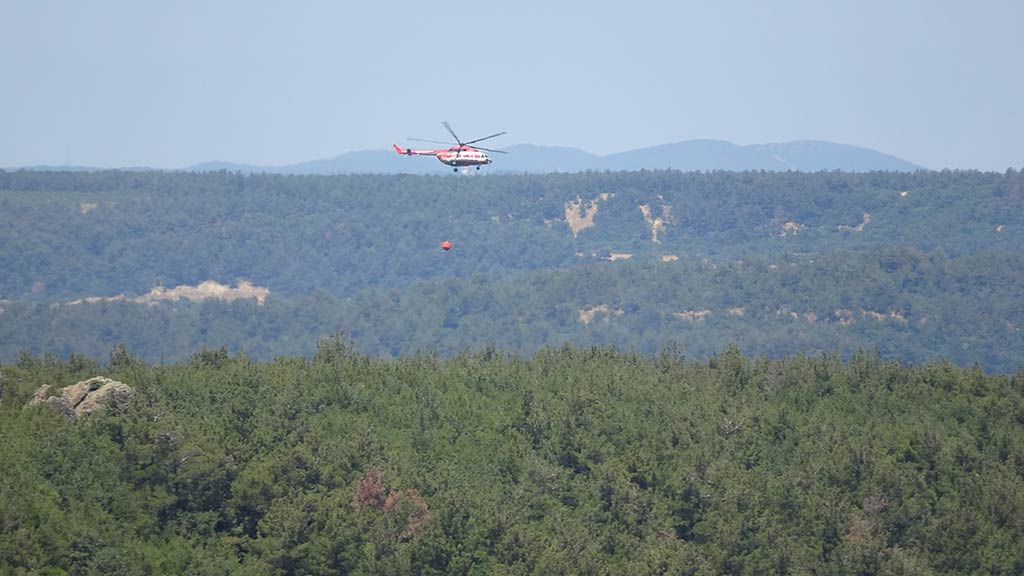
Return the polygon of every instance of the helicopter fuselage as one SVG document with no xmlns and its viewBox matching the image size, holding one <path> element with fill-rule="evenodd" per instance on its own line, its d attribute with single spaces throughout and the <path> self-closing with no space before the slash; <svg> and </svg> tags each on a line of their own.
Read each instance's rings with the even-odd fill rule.
<svg viewBox="0 0 1024 576">
<path fill-rule="evenodd" d="M 458 147 L 457 146 L 439 152 L 436 156 L 439 161 L 447 165 L 455 167 L 473 166 L 490 165 L 492 161 L 485 152 L 468 146 Z"/>
</svg>

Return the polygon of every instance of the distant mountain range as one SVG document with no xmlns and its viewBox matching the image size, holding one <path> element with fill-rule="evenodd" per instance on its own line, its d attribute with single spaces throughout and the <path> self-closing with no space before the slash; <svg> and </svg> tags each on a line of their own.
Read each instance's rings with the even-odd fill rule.
<svg viewBox="0 0 1024 576">
<path fill-rule="evenodd" d="M 525 144 L 504 147 L 507 154 L 492 154 L 496 163 L 483 169 L 493 173 L 533 173 L 598 171 L 674 169 L 684 171 L 751 170 L 815 172 L 825 170 L 837 170 L 850 172 L 885 171 L 912 171 L 924 168 L 903 159 L 871 149 L 822 141 L 800 141 L 741 146 L 722 140 L 700 139 L 660 145 L 607 155 L 595 155 L 576 148 Z M 442 173 L 447 168 L 430 157 L 404 157 L 389 149 L 348 152 L 334 157 L 285 165 L 267 166 L 214 161 L 183 167 L 185 171 L 207 172 L 223 170 L 249 173 L 317 174 L 382 173 Z M 92 170 L 87 167 L 33 166 L 25 169 L 38 170 Z"/>
<path fill-rule="evenodd" d="M 853 172 L 882 171 L 914 171 L 922 167 L 897 157 L 871 149 L 821 141 L 803 141 L 743 146 L 720 140 L 690 140 L 600 156 L 576 148 L 522 144 L 503 148 L 508 154 L 492 154 L 496 163 L 484 169 L 490 172 L 521 173 L 575 172 L 589 170 L 675 169 L 685 171 L 735 170 L 804 171 L 839 170 Z M 331 158 L 279 166 L 260 166 L 219 162 L 202 163 L 185 169 L 197 171 L 227 170 L 231 171 L 300 174 L 389 173 L 437 173 L 445 167 L 431 158 L 408 158 L 387 149 L 350 152 Z"/>
</svg>

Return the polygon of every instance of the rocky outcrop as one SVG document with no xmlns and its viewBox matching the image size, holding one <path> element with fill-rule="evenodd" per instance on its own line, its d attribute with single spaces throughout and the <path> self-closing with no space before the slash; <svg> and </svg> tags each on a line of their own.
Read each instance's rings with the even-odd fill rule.
<svg viewBox="0 0 1024 576">
<path fill-rule="evenodd" d="M 614 194 L 606 192 L 596 197 L 587 204 L 585 204 L 578 194 L 575 201 L 565 203 L 565 219 L 574 237 L 577 237 L 579 232 L 594 225 L 594 218 L 598 210 L 598 201 L 608 201 Z"/>
<path fill-rule="evenodd" d="M 50 396 L 50 385 L 45 385 L 38 389 L 29 402 L 28 406 L 43 404 L 50 405 L 72 420 L 87 414 L 106 408 L 117 411 L 124 410 L 130 403 L 134 396 L 134 391 L 129 385 L 104 377 L 99 376 L 62 388 L 59 396 Z"/>
<path fill-rule="evenodd" d="M 664 233 L 667 224 L 672 220 L 671 211 L 671 206 L 662 203 L 661 209 L 662 217 L 653 217 L 650 204 L 639 205 L 639 207 L 646 222 L 651 231 L 652 242 L 656 243 L 660 243 L 659 234 Z"/>
<path fill-rule="evenodd" d="M 859 225 L 855 226 L 839 225 L 838 228 L 839 231 L 850 231 L 858 233 L 862 232 L 866 225 L 870 223 L 871 219 L 871 215 L 867 212 L 863 212 L 862 217 L 862 221 Z"/>
<path fill-rule="evenodd" d="M 213 299 L 232 301 L 238 299 L 256 299 L 258 304 L 263 305 L 270 292 L 268 288 L 256 286 L 246 280 L 239 281 L 237 288 L 221 284 L 212 280 L 207 280 L 195 286 L 181 285 L 169 289 L 162 286 L 155 287 L 149 292 L 141 296 L 130 298 L 124 293 L 110 297 L 92 296 L 70 301 L 68 305 L 91 304 L 102 302 L 109 302 L 122 301 L 147 304 L 155 304 L 161 301 L 176 301 L 183 299 L 198 301 Z"/>
<path fill-rule="evenodd" d="M 612 308 L 605 304 L 585 308 L 578 309 L 579 317 L 579 321 L 585 325 L 594 320 L 596 315 L 602 314 L 604 322 L 609 322 L 609 319 L 613 316 L 620 316 L 624 314 L 624 310 Z"/>
</svg>

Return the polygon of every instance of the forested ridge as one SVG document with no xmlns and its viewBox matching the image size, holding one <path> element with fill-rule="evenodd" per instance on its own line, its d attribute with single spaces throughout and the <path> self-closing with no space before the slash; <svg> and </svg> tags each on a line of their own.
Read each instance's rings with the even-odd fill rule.
<svg viewBox="0 0 1024 576">
<path fill-rule="evenodd" d="M 241 277 L 287 298 L 319 290 L 343 297 L 370 286 L 402 287 L 418 279 L 492 273 L 502 276 L 519 271 L 570 266 L 622 253 L 636 258 L 723 259 L 899 246 L 956 255 L 1018 250 L 1024 243 L 1020 172 L 1009 170 L 1004 174 L 975 172 L 851 173 L 696 172 L 654 171 L 475 177 L 391 175 L 302 176 L 141 172 L 0 172 L 0 269 L 0 299 L 65 299 L 147 292 L 156 285 L 196 284 L 211 279 L 228 285 Z M 449 255 L 436 250 L 442 239 L 450 239 L 456 247 Z"/>
<path fill-rule="evenodd" d="M 292 300 L 271 296 L 262 305 L 253 300 L 190 302 L 6 303 L 0 326 L 0 358 L 12 362 L 21 351 L 102 358 L 119 343 L 149 361 L 179 362 L 198 349 L 225 347 L 232 353 L 244 352 L 257 360 L 309 353 L 318 339 L 338 331 L 345 332 L 363 353 L 390 358 L 426 350 L 445 355 L 489 345 L 529 355 L 545 345 L 611 345 L 650 354 L 672 342 L 688 355 L 705 358 L 736 342 L 749 353 L 775 357 L 798 353 L 834 352 L 844 358 L 858 350 L 875 349 L 885 358 L 920 363 L 946 358 L 966 367 L 976 362 L 987 370 L 1010 373 L 1024 367 L 1024 301 L 1024 255 L 1007 253 L 954 257 L 908 249 L 887 248 L 862 252 L 770 259 L 755 257 L 739 262 L 605 262 L 498 277 L 494 274 L 417 281 L 405 288 L 367 288 L 346 299 L 321 292 Z"/>
<path fill-rule="evenodd" d="M 1022 375 L 998 376 L 940 361 L 915 368 L 861 352 L 844 363 L 831 353 L 770 360 L 748 357 L 733 346 L 705 361 L 688 360 L 669 348 L 650 356 L 597 347 L 543 348 L 528 358 L 487 349 L 443 359 L 428 353 L 387 360 L 359 355 L 343 337 L 322 340 L 312 358 L 286 357 L 262 364 L 215 349 L 196 353 L 182 363 L 152 365 L 118 348 L 102 366 L 80 355 L 64 360 L 26 355 L 0 369 L 0 567 L 3 573 L 96 574 L 702 574 L 725 573 L 915 574 L 1018 573 L 1024 570 L 1024 381 Z M 61 387 L 100 373 L 134 387 L 136 397 L 122 412 L 108 408 L 72 422 L 47 405 L 25 406 L 43 383 Z"/>
<path fill-rule="evenodd" d="M 0 573 L 98 575 L 198 574 L 943 574 L 1024 572 L 1024 267 L 1020 172 L 952 172 L 617 172 L 506 176 L 302 176 L 141 172 L 0 172 L 0 524 Z M 119 391 L 114 400 L 82 400 L 108 386 Z"/>
<path fill-rule="evenodd" d="M 1023 319 L 1020 251 L 1024 238 L 1020 174 L 964 171 L 897 173 L 700 172 L 654 171 L 470 177 L 394 175 L 302 176 L 141 172 L 0 172 L 0 360 L 10 362 L 22 351 L 102 358 L 118 343 L 149 361 L 178 361 L 204 347 L 247 353 L 256 360 L 307 353 L 321 336 L 345 331 L 362 353 L 390 356 L 431 349 L 445 355 L 491 343 L 526 355 L 548 344 L 611 345 L 650 353 L 673 341 L 694 356 L 707 357 L 734 341 L 751 353 L 778 356 L 797 352 L 879 350 L 883 358 L 918 363 L 943 358 L 1006 373 L 1019 369 Z M 244 280 L 261 291 L 260 300 L 153 301 L 150 293 L 214 281 L 231 287 Z M 450 253 L 438 249 L 442 238 L 455 243 Z"/>
</svg>

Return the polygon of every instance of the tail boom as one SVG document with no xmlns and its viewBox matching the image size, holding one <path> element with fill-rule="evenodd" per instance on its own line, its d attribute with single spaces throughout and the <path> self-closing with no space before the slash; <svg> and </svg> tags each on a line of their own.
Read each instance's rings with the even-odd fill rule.
<svg viewBox="0 0 1024 576">
<path fill-rule="evenodd" d="M 409 148 L 402 148 L 393 143 L 393 147 L 396 152 L 401 155 L 406 155 L 410 156 L 415 155 L 422 155 L 435 156 L 441 151 L 433 150 L 416 150 Z"/>
</svg>

